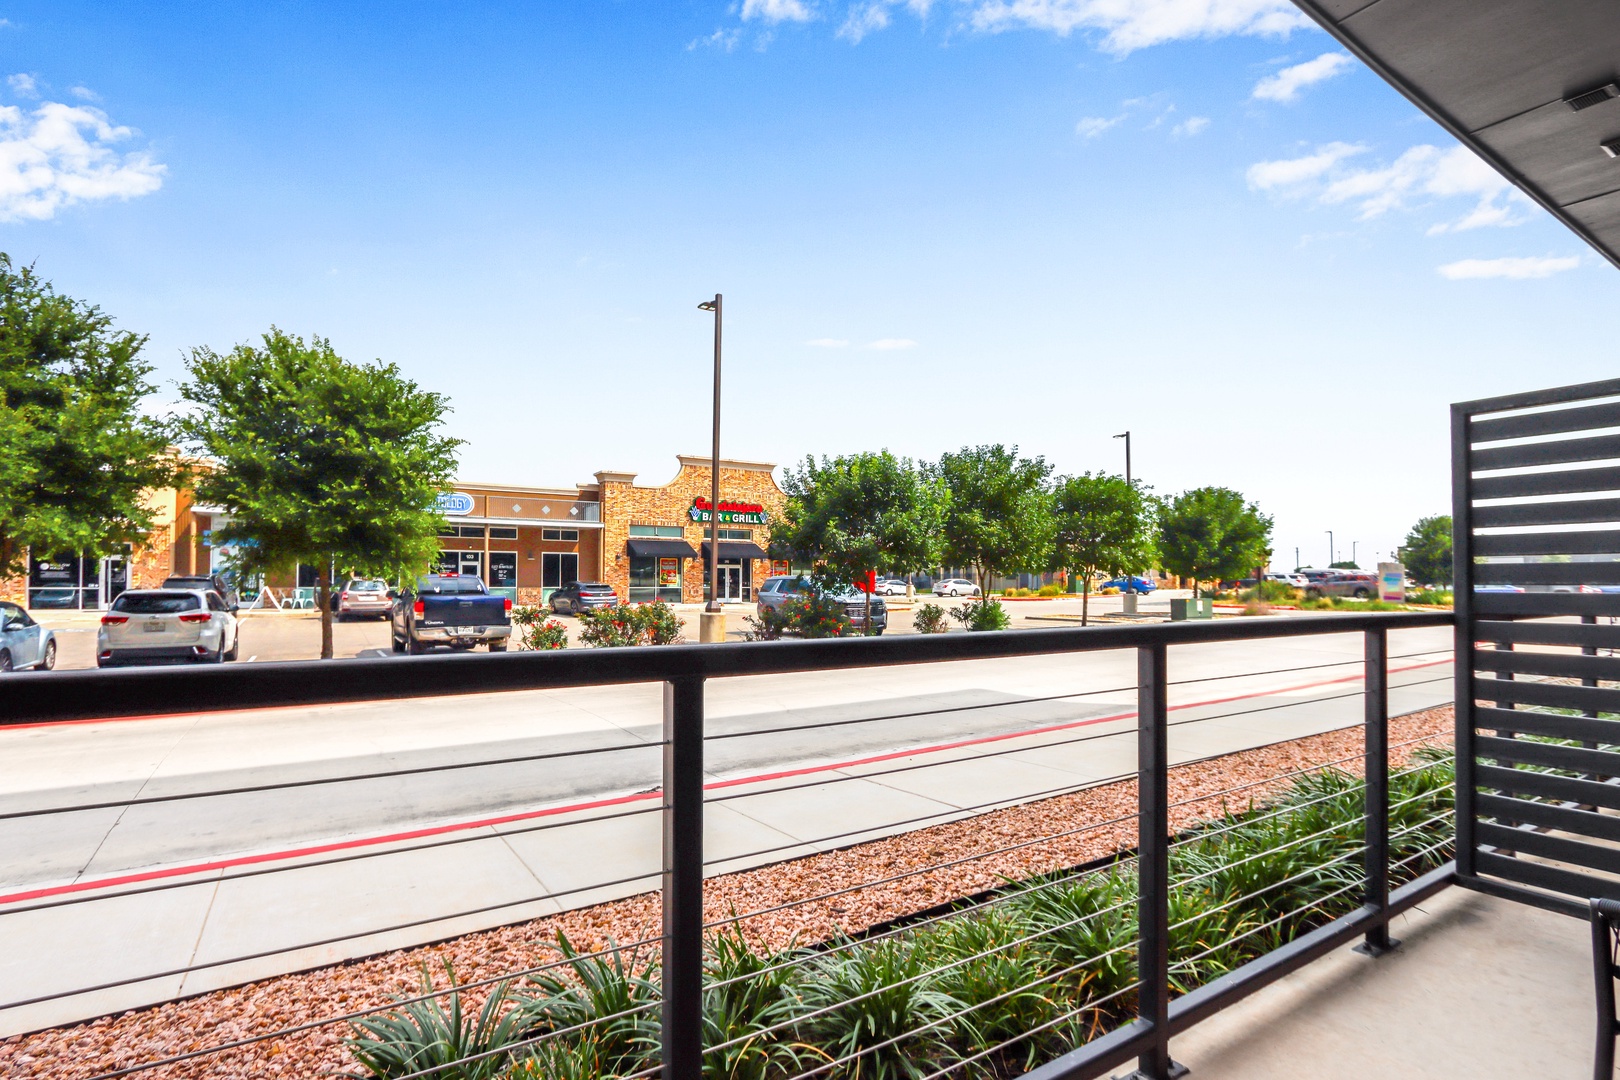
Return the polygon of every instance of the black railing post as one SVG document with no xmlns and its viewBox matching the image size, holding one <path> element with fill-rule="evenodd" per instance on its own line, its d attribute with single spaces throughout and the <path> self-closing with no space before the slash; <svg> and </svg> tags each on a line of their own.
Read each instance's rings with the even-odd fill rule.
<svg viewBox="0 0 1620 1080">
<path fill-rule="evenodd" d="M 1169 822 L 1166 646 L 1161 643 L 1138 647 L 1138 768 L 1139 814 L 1138 864 L 1139 888 L 1139 968 L 1138 1017 L 1151 1025 L 1154 1038 L 1150 1048 L 1141 1054 L 1132 1080 L 1167 1080 L 1184 1075 L 1186 1070 L 1171 1059 L 1169 1051 Z"/>
<path fill-rule="evenodd" d="M 703 816 L 704 682 L 701 676 L 668 680 L 664 685 L 662 847 L 662 1046 L 663 1080 L 700 1080 L 703 1060 L 701 1003 L 703 972 Z"/>
<path fill-rule="evenodd" d="M 1389 900 L 1389 801 L 1387 635 L 1383 627 L 1364 630 L 1364 726 L 1365 748 L 1364 773 L 1365 903 L 1380 912 L 1380 920 L 1369 929 L 1357 950 L 1372 956 L 1382 955 L 1400 944 L 1389 936 L 1388 920 Z"/>
</svg>

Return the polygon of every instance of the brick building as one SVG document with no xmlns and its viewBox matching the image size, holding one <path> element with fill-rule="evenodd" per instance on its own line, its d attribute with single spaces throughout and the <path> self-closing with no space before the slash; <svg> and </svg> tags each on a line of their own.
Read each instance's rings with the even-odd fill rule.
<svg viewBox="0 0 1620 1080">
<path fill-rule="evenodd" d="M 441 532 L 439 569 L 481 576 L 490 587 L 521 604 L 542 604 L 556 588 L 576 580 L 605 581 L 627 601 L 701 602 L 705 596 L 710 473 L 708 458 L 682 455 L 676 477 L 660 487 L 638 486 L 633 473 L 597 472 L 596 482 L 560 488 L 464 483 L 440 499 L 448 526 Z M 30 558 L 27 576 L 0 581 L 0 597 L 38 608 L 104 608 L 122 589 L 155 587 L 171 573 L 229 573 L 232 551 L 213 542 L 213 532 L 230 521 L 222 508 L 195 504 L 188 490 L 164 490 L 150 495 L 156 525 L 146 541 L 123 554 L 101 559 L 66 556 Z M 774 480 L 772 464 L 723 459 L 721 468 L 720 579 L 722 600 L 751 602 L 755 583 L 772 571 L 767 559 L 770 523 L 780 511 L 784 496 Z M 301 566 L 296 574 L 266 582 L 279 601 L 312 605 L 315 569 Z"/>
</svg>

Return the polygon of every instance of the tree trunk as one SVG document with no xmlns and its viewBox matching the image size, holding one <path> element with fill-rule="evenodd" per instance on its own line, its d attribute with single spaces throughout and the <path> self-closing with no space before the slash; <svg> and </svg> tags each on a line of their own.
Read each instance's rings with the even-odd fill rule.
<svg viewBox="0 0 1620 1080">
<path fill-rule="evenodd" d="M 1082 582 L 1082 626 L 1088 625 L 1089 589 L 1089 575 L 1088 573 Z"/>
<path fill-rule="evenodd" d="M 976 567 L 977 576 L 979 577 L 980 595 L 980 600 L 988 600 L 990 593 L 990 569 L 982 564 Z"/>
<path fill-rule="evenodd" d="M 865 592 L 865 613 L 863 631 L 863 636 L 871 636 L 872 592 L 870 589 Z"/>
<path fill-rule="evenodd" d="M 330 603 L 331 591 L 331 571 L 329 567 L 323 570 L 317 567 L 317 604 L 321 620 L 321 660 L 333 659 L 333 614 Z"/>
</svg>

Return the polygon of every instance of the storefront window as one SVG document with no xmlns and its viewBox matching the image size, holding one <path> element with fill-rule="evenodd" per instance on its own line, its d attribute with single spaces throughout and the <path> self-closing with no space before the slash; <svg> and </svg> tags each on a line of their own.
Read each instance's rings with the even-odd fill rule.
<svg viewBox="0 0 1620 1080">
<path fill-rule="evenodd" d="M 547 541 L 578 542 L 579 537 L 579 530 L 571 529 L 543 528 L 541 539 Z"/>
<path fill-rule="evenodd" d="M 631 603 L 645 603 L 660 600 L 678 604 L 682 598 L 683 562 L 681 558 L 668 556 L 646 557 L 631 556 L 629 562 L 629 599 Z"/>
<path fill-rule="evenodd" d="M 578 555 L 573 553 L 546 552 L 542 554 L 542 584 L 545 589 L 555 589 L 572 583 L 578 580 Z"/>
<path fill-rule="evenodd" d="M 495 527 L 491 526 L 489 530 L 489 538 L 493 540 L 498 539 L 516 539 L 518 534 L 516 527 Z"/>
<path fill-rule="evenodd" d="M 632 523 L 629 527 L 629 535 L 633 537 L 652 537 L 681 539 L 684 535 L 684 529 L 680 526 L 637 525 Z"/>
<path fill-rule="evenodd" d="M 517 597 L 517 552 L 491 552 L 489 556 L 489 579 L 486 583 L 491 592 L 508 597 L 515 602 Z"/>
</svg>

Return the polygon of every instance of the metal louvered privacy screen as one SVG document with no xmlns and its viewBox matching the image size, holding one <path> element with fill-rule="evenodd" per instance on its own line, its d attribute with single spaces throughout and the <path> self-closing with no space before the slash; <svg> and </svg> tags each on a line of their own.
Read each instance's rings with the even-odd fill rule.
<svg viewBox="0 0 1620 1080">
<path fill-rule="evenodd" d="M 1620 710 L 1620 477 L 1620 379 L 1452 406 L 1454 548 L 1455 552 L 1458 877 L 1461 884 L 1584 917 L 1589 897 L 1620 897 Z"/>
</svg>

